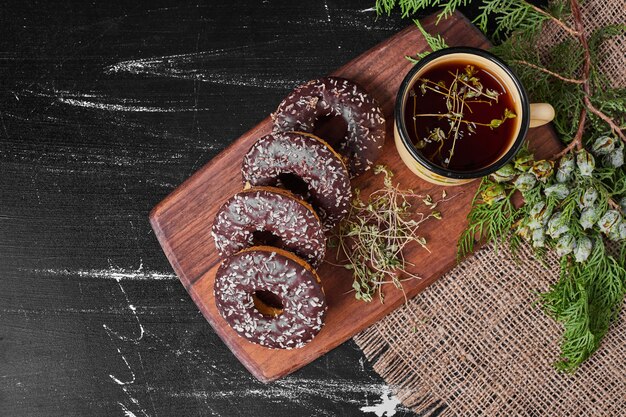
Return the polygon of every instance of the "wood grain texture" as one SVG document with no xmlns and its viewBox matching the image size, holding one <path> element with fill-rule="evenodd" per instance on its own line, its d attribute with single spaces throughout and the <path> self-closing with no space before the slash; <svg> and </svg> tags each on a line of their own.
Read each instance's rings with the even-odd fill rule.
<svg viewBox="0 0 626 417">
<path fill-rule="evenodd" d="M 385 289 L 385 303 L 364 303 L 355 299 L 351 291 L 352 279 L 350 271 L 325 263 L 318 271 L 326 291 L 329 308 L 325 327 L 315 339 L 303 348 L 289 351 L 272 350 L 253 344 L 238 336 L 218 314 L 213 297 L 213 283 L 220 261 L 210 234 L 210 228 L 217 210 L 228 197 L 241 189 L 241 158 L 256 140 L 271 131 L 271 120 L 267 118 L 235 141 L 227 149 L 202 168 L 153 209 L 150 216 L 151 223 L 169 261 L 192 298 L 216 332 L 251 373 L 264 382 L 273 381 L 290 373 L 309 363 L 342 343 L 396 308 L 404 301 L 403 293 L 389 285 Z M 441 195 L 443 188 L 429 184 L 417 178 L 404 166 L 395 149 L 392 132 L 393 106 L 399 85 L 411 66 L 403 57 L 426 49 L 427 45 L 416 27 L 411 26 L 330 74 L 353 80 L 366 88 L 380 103 L 387 120 L 387 139 L 382 157 L 378 162 L 390 167 L 401 187 L 410 188 L 421 194 Z M 408 297 L 414 296 L 451 268 L 456 263 L 456 243 L 466 224 L 466 218 L 478 181 L 466 185 L 446 188 L 446 192 L 455 198 L 439 205 L 445 220 L 426 222 L 420 231 L 429 243 L 430 253 L 418 246 L 408 248 L 404 256 L 414 264 L 410 271 L 423 278 L 405 282 L 404 289 Z M 461 14 L 457 14 L 435 26 L 435 17 L 429 17 L 422 22 L 428 31 L 440 33 L 451 46 L 489 47 L 488 41 Z M 553 155 L 559 148 L 558 141 L 550 128 L 532 129 L 527 138 L 539 157 Z M 381 178 L 374 178 L 371 172 L 354 180 L 352 185 L 362 190 L 364 196 L 381 186 Z M 327 259 L 334 261 L 331 250 Z"/>
</svg>

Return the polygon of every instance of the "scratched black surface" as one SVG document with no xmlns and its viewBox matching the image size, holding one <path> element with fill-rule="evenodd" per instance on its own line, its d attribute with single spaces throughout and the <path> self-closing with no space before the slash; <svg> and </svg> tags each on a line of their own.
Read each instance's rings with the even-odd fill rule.
<svg viewBox="0 0 626 417">
<path fill-rule="evenodd" d="M 196 2 L 174 0 L 133 2 L 4 2 L 0 21 L 0 416 L 159 416 L 182 415 L 248 416 L 365 415 L 359 408 L 381 403 L 386 387 L 351 341 L 291 376 L 266 386 L 251 377 L 212 331 L 173 274 L 146 220 L 150 209 L 192 173 L 273 110 L 282 97 L 298 83 L 325 74 L 407 26 L 397 15 L 376 19 L 369 1 L 283 2 Z M 396 416 L 413 415 L 399 406 Z"/>
</svg>

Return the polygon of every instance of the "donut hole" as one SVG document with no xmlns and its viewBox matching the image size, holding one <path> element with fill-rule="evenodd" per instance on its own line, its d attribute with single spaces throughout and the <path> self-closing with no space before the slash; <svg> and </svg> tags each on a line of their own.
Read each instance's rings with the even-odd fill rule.
<svg viewBox="0 0 626 417">
<path fill-rule="evenodd" d="M 280 173 L 278 177 L 277 185 L 282 188 L 286 189 L 297 195 L 302 197 L 306 199 L 309 194 L 309 187 L 307 183 L 298 176 L 294 174 L 290 173 Z"/>
<path fill-rule="evenodd" d="M 276 235 L 269 231 L 254 231 L 252 234 L 252 242 L 253 246 L 271 246 L 281 248 L 283 247 L 282 238 Z"/>
<path fill-rule="evenodd" d="M 344 117 L 340 115 L 336 115 L 328 114 L 317 118 L 314 124 L 312 133 L 327 142 L 335 150 L 339 149 L 339 145 L 348 137 L 348 124 Z"/>
<path fill-rule="evenodd" d="M 277 317 L 281 315 L 284 311 L 284 307 L 281 298 L 276 294 L 268 290 L 256 290 L 252 295 L 253 300 L 255 308 L 264 316 L 269 317 Z"/>
<path fill-rule="evenodd" d="M 286 189 L 307 202 L 313 207 L 317 214 L 323 214 L 324 210 L 318 203 L 310 189 L 308 183 L 303 180 L 302 178 L 295 174 L 289 173 L 280 173 L 277 178 L 276 186 Z M 276 246 L 275 244 L 270 246 Z"/>
</svg>

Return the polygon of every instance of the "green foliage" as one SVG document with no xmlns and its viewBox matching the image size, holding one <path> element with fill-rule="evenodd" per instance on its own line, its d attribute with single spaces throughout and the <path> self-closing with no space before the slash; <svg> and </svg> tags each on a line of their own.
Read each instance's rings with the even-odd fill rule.
<svg viewBox="0 0 626 417">
<path fill-rule="evenodd" d="M 435 35 L 432 35 L 424 29 L 419 20 L 415 19 L 414 22 L 426 40 L 427 43 L 433 52 L 438 50 L 443 49 L 448 47 L 445 41 L 439 34 Z M 428 55 L 431 51 L 425 51 L 416 54 L 417 59 L 409 56 L 405 57 L 411 62 L 416 63 L 421 59 Z"/>
<path fill-rule="evenodd" d="M 385 14 L 389 15 L 395 8 L 400 8 L 403 17 L 407 17 L 427 8 L 440 6 L 441 10 L 438 16 L 438 21 L 451 15 L 455 11 L 457 7 L 469 4 L 471 0 L 397 0 L 376 0 L 375 8 L 378 14 Z"/>
<path fill-rule="evenodd" d="M 488 189 L 496 184 L 488 178 L 483 178 L 479 189 L 472 202 L 472 207 L 468 219 L 468 228 L 464 231 L 459 239 L 457 257 L 460 259 L 472 253 L 477 242 L 483 242 L 487 241 L 499 243 L 503 237 L 510 235 L 510 232 L 517 217 L 517 211 L 510 200 L 511 194 L 509 193 L 504 199 L 489 204 L 481 197 Z M 518 240 L 515 235 L 514 240 Z"/>
<path fill-rule="evenodd" d="M 546 293 L 540 295 L 547 312 L 565 327 L 561 345 L 561 358 L 556 364 L 557 369 L 570 372 L 574 370 L 593 353 L 608 330 L 611 321 L 617 317 L 626 291 L 626 273 L 623 266 L 612 256 L 608 256 L 601 237 L 596 237 L 592 254 L 586 263 L 573 263 L 570 257 L 561 258 L 560 279 Z"/>
<path fill-rule="evenodd" d="M 543 22 L 551 17 L 546 13 L 541 13 L 527 2 L 518 0 L 485 0 L 479 8 L 482 13 L 473 21 L 483 32 L 487 32 L 487 25 L 491 16 L 495 15 L 496 28 L 494 34 L 497 39 L 515 30 L 521 30 L 527 33 L 536 33 L 541 27 Z"/>
<path fill-rule="evenodd" d="M 447 2 L 441 1 L 441 12 L 439 13 L 437 23 L 443 18 L 448 17 L 453 14 L 456 9 L 460 6 L 465 6 L 471 2 L 471 0 L 448 0 Z"/>
<path fill-rule="evenodd" d="M 480 13 L 474 22 L 485 32 L 489 23 L 495 23 L 494 39 L 499 43 L 492 50 L 512 67 L 528 91 L 532 102 L 550 102 L 557 112 L 553 124 L 561 140 L 566 144 L 577 138 L 585 149 L 594 149 L 594 153 L 566 154 L 553 168 L 544 160 L 540 170 L 528 153 L 517 154 L 515 164 L 504 168 L 490 178 L 483 179 L 468 216 L 469 224 L 459 241 L 458 254 L 462 257 L 472 252 L 476 242 L 508 242 L 514 249 L 522 239 L 529 241 L 539 257 L 552 247 L 561 258 L 559 280 L 540 298 L 546 311 L 563 325 L 564 332 L 561 344 L 561 360 L 555 365 L 559 370 L 572 372 L 598 348 L 612 321 L 616 318 L 626 293 L 626 238 L 617 231 L 626 228 L 625 208 L 616 202 L 626 201 L 626 171 L 618 158 L 611 158 L 596 147 L 598 143 L 605 144 L 608 137 L 617 144 L 610 153 L 624 158 L 624 143 L 615 132 L 616 127 L 626 131 L 626 89 L 614 88 L 601 70 L 601 46 L 606 39 L 626 32 L 626 25 L 611 25 L 597 29 L 586 38 L 591 66 L 588 78 L 584 79 L 585 49 L 574 28 L 569 26 L 572 15 L 571 2 L 567 0 L 553 0 L 544 8 L 538 8 L 523 0 L 484 0 L 479 8 Z M 399 7 L 405 16 L 434 6 L 440 9 L 439 18 L 451 13 L 459 6 L 467 3 L 456 0 L 377 0 L 377 10 L 382 13 Z M 540 56 L 537 46 L 543 26 L 548 20 L 562 27 L 569 36 Z M 521 192 L 525 204 L 517 210 L 509 198 L 516 192 Z M 577 135 L 583 109 L 587 110 L 582 138 Z M 589 189 L 596 197 L 588 199 Z M 603 119 L 595 114 L 599 111 L 603 113 Z M 608 240 L 614 243 L 605 247 Z M 585 89 L 591 92 L 588 98 Z"/>
<path fill-rule="evenodd" d="M 510 199 L 518 185 L 511 175 L 499 183 L 490 178 L 484 178 L 475 197 L 468 218 L 470 224 L 459 240 L 458 253 L 460 258 L 472 252 L 477 242 L 507 242 L 515 249 L 522 238 L 532 243 L 538 257 L 542 256 L 547 248 L 557 247 L 560 236 L 550 237 L 550 221 L 557 213 L 566 233 L 580 246 L 580 239 L 591 239 L 591 251 L 587 254 L 575 251 L 562 253 L 560 279 L 545 293 L 540 295 L 543 306 L 550 315 L 563 324 L 564 332 L 561 344 L 561 358 L 555 365 L 557 369 L 572 372 L 598 348 L 612 321 L 616 318 L 626 292 L 626 271 L 624 261 L 626 257 L 626 240 L 622 237 L 612 238 L 620 247 L 619 254 L 607 252 L 600 227 L 594 222 L 589 230 L 582 227 L 581 216 L 588 206 L 599 214 L 596 218 L 611 209 L 610 200 L 626 195 L 626 181 L 624 171 L 598 167 L 591 176 L 582 175 L 579 168 L 570 173 L 567 182 L 558 182 L 554 172 L 550 173 L 545 182 L 537 181 L 533 187 L 522 192 L 525 204 L 519 209 L 514 208 Z M 524 175 L 527 169 L 533 172 L 526 153 L 516 158 L 516 175 Z M 492 203 L 488 198 L 490 189 L 496 185 L 502 188 L 507 198 Z M 553 186 L 561 186 L 568 191 L 566 196 L 548 194 Z M 586 200 L 583 196 L 591 189 L 596 197 Z M 537 207 L 542 207 L 543 218 L 537 214 Z M 497 179 L 506 178 L 502 175 L 493 175 Z M 620 221 L 626 223 L 622 212 Z"/>
<path fill-rule="evenodd" d="M 583 105 L 584 93 L 582 89 L 575 87 L 570 83 L 564 81 L 519 62 L 525 62 L 545 68 L 545 64 L 541 61 L 536 46 L 536 34 L 516 33 L 492 49 L 492 52 L 508 62 L 510 66 L 514 69 L 526 88 L 532 102 L 550 102 L 555 109 L 555 117 L 553 124 L 559 135 L 565 143 L 570 142 L 576 132 L 581 110 Z M 570 39 L 554 47 L 554 58 L 549 69 L 568 78 L 574 78 L 582 60 L 582 50 Z"/>
<path fill-rule="evenodd" d="M 523 0 L 484 0 L 479 8 L 482 13 L 473 21 L 481 30 L 485 31 L 492 15 L 495 15 L 496 28 L 494 36 L 498 37 L 519 29 L 530 31 L 536 31 L 540 29 L 543 22 L 551 17 L 549 12 L 542 13 Z M 408 17 L 418 12 L 434 7 L 439 7 L 437 24 L 443 18 L 449 17 L 458 7 L 468 5 L 473 0 L 376 0 L 375 8 L 378 14 L 390 14 L 394 9 L 399 8 L 403 17 Z M 563 14 L 563 8 L 556 7 L 555 13 Z"/>
<path fill-rule="evenodd" d="M 599 53 L 602 42 L 612 37 L 626 33 L 626 24 L 621 24 L 619 25 L 610 25 L 596 29 L 591 35 L 588 40 L 588 42 L 591 54 L 592 64 L 592 74 L 598 75 L 595 69 L 599 68 L 600 61 L 601 57 Z M 597 80 L 596 82 L 605 80 Z"/>
</svg>

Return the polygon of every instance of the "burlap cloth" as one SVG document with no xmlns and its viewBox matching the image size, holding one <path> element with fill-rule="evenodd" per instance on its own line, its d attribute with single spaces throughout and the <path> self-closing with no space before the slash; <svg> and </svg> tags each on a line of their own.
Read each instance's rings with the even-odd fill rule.
<svg viewBox="0 0 626 417">
<path fill-rule="evenodd" d="M 626 24 L 626 0 L 589 0 L 582 2 L 581 11 L 584 28 L 587 36 L 591 36 L 597 28 L 601 28 L 610 25 L 621 25 Z M 599 62 L 598 68 L 609 80 L 613 88 L 626 88 L 626 33 L 608 38 L 602 43 L 598 54 Z M 548 21 L 544 26 L 537 46 L 540 56 L 546 56 L 552 46 L 568 38 L 563 28 Z"/>
<path fill-rule="evenodd" d="M 515 258 L 506 247 L 486 246 L 452 270 L 415 298 L 354 338 L 377 372 L 392 386 L 401 401 L 416 412 L 425 414 L 440 413 L 444 416 L 626 416 L 626 313 L 622 315 L 610 330 L 598 351 L 572 375 L 557 372 L 551 365 L 558 359 L 562 326 L 544 314 L 536 304 L 537 292 L 544 291 L 558 279 L 559 269 L 556 254 L 548 253 L 544 265 L 534 260 L 529 248 L 523 247 Z M 626 38 L 622 36 L 605 42 L 602 57 L 604 71 L 615 87 L 626 87 Z M 588 27 L 626 22 L 626 6 L 623 0 L 612 2 L 593 0 L 585 4 L 583 11 Z M 564 36 L 560 30 L 547 26 L 540 49 Z"/>
<path fill-rule="evenodd" d="M 391 385 L 402 402 L 417 412 L 427 414 L 443 406 L 443 416 L 612 416 L 626 416 L 626 318 L 624 314 L 608 334 L 600 349 L 573 375 L 558 373 L 552 366 L 559 353 L 558 341 L 562 333 L 561 326 L 548 317 L 534 304 L 537 299 L 536 291 L 543 291 L 558 278 L 558 258 L 552 252 L 546 258 L 547 267 L 533 260 L 529 249 L 523 246 L 517 259 L 504 247 L 486 246 L 445 275 L 414 299 L 357 336 L 355 340 L 378 373 Z"/>
</svg>

